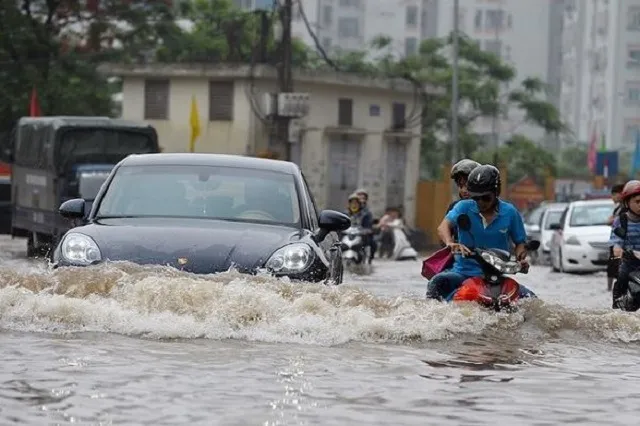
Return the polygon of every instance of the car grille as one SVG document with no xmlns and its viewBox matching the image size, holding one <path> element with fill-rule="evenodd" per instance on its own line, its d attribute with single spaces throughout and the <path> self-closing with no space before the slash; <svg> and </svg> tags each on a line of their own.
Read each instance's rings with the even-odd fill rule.
<svg viewBox="0 0 640 426">
<path fill-rule="evenodd" d="M 594 248 L 604 250 L 608 250 L 609 248 L 609 243 L 607 242 L 589 242 L 589 245 Z"/>
</svg>

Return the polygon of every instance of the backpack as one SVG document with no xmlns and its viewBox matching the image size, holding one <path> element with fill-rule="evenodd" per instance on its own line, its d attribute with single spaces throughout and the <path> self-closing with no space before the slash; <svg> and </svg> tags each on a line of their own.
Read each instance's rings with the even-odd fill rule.
<svg viewBox="0 0 640 426">
<path fill-rule="evenodd" d="M 624 238 L 624 242 L 626 245 L 627 237 L 628 221 L 628 217 L 626 213 L 626 209 L 622 208 L 621 208 L 618 214 L 619 216 L 620 222 L 620 226 L 621 228 L 624 232 L 625 237 Z"/>
</svg>

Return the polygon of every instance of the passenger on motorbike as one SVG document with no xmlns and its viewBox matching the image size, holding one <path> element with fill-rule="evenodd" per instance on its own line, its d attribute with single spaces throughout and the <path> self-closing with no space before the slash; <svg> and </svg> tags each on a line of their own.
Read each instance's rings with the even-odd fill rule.
<svg viewBox="0 0 640 426">
<path fill-rule="evenodd" d="M 475 161 L 468 159 L 462 159 L 453 166 L 450 173 L 450 177 L 457 185 L 459 192 L 459 199 L 451 203 L 448 207 L 446 213 L 452 210 L 455 205 L 460 201 L 469 198 L 469 194 L 467 188 L 467 182 L 469 174 L 477 167 L 481 165 Z"/>
<path fill-rule="evenodd" d="M 468 176 L 467 188 L 471 199 L 462 200 L 455 205 L 438 227 L 438 235 L 455 254 L 455 261 L 452 270 L 439 273 L 429 281 L 426 298 L 445 300 L 455 292 L 467 278 L 484 276 L 480 265 L 474 260 L 465 256 L 472 252 L 468 247 L 491 248 L 509 251 L 511 241 L 515 244 L 516 257 L 523 267 L 528 267 L 526 244 L 527 237 L 522 219 L 517 209 L 511 204 L 500 199 L 501 183 L 499 169 L 490 165 L 483 165 L 475 168 Z M 459 243 L 454 240 L 451 230 L 457 227 L 457 218 L 463 214 L 469 215 L 471 223 L 470 231 L 459 233 Z M 521 284 L 520 297 L 529 297 L 534 294 Z"/>
<path fill-rule="evenodd" d="M 613 308 L 628 311 L 637 311 L 640 307 L 640 294 L 634 295 L 628 293 L 630 273 L 640 269 L 640 260 L 634 256 L 624 254 L 625 249 L 636 251 L 640 251 L 640 181 L 633 180 L 626 183 L 621 194 L 621 199 L 622 209 L 618 217 L 614 220 L 611 234 L 609 242 L 613 247 L 613 256 L 621 260 L 617 280 L 613 287 L 612 293 L 613 303 Z M 626 230 L 626 234 L 624 239 L 620 237 L 613 232 L 618 226 Z"/>
<path fill-rule="evenodd" d="M 448 207 L 446 213 L 450 212 L 458 202 L 469 198 L 469 194 L 467 188 L 467 182 L 469 174 L 481 164 L 469 159 L 462 159 L 453 166 L 450 173 L 450 178 L 457 184 L 459 199 L 452 202 Z M 454 241 L 457 241 L 457 232 L 455 228 L 451 230 Z"/>
<path fill-rule="evenodd" d="M 373 215 L 368 206 L 368 193 L 365 189 L 361 188 L 355 191 L 355 193 L 359 199 L 364 213 L 367 217 L 367 223 L 370 223 L 371 225 L 368 229 L 372 229 L 373 225 Z M 373 260 L 375 253 L 377 249 L 377 244 L 372 235 L 367 237 L 367 245 L 369 245 L 371 249 L 369 264 Z"/>
<path fill-rule="evenodd" d="M 347 214 L 351 219 L 351 221 L 354 226 L 358 226 L 366 230 L 371 230 L 373 225 L 372 224 L 371 216 L 367 214 L 366 210 L 362 208 L 362 204 L 357 194 L 355 193 L 350 195 L 348 202 L 348 209 Z"/>
</svg>

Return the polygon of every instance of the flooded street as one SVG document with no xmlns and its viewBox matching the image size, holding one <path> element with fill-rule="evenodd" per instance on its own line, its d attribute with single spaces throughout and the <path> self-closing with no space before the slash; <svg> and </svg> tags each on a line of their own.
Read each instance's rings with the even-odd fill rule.
<svg viewBox="0 0 640 426">
<path fill-rule="evenodd" d="M 345 278 L 345 285 L 334 287 L 293 283 L 265 277 L 250 278 L 234 273 L 198 277 L 163 268 L 144 268 L 126 264 L 50 272 L 45 265 L 20 259 L 25 243 L 3 239 L 0 269 L 0 424 L 235 425 L 481 425 L 634 424 L 639 413 L 635 402 L 640 395 L 640 315 L 612 312 L 604 274 L 567 277 L 536 266 L 521 280 L 535 290 L 542 300 L 526 302 L 518 314 L 495 314 L 470 306 L 452 306 L 423 300 L 426 281 L 419 276 L 420 262 L 378 262 L 373 276 Z"/>
</svg>

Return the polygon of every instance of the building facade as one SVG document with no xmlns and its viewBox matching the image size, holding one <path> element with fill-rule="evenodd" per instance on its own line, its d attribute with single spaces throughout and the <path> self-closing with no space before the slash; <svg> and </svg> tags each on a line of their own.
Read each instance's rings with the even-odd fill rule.
<svg viewBox="0 0 640 426">
<path fill-rule="evenodd" d="M 564 16 L 563 55 L 563 75 L 561 95 L 561 110 L 563 117 L 573 128 L 577 140 L 586 144 L 596 139 L 598 147 L 604 145 L 607 149 L 628 152 L 633 151 L 636 138 L 640 131 L 640 0 L 566 0 Z"/>
<path fill-rule="evenodd" d="M 360 186 L 369 190 L 372 211 L 379 217 L 387 206 L 401 206 L 404 210 L 408 223 L 414 224 L 416 186 L 419 175 L 420 137 L 420 116 L 412 113 L 415 101 L 412 87 L 403 81 L 374 80 L 355 75 L 294 72 L 295 91 L 310 93 L 310 108 L 307 116 L 298 121 L 300 131 L 291 146 L 291 160 L 299 164 L 320 208 L 345 209 L 348 195 Z M 269 149 L 270 125 L 266 117 L 268 108 L 262 100 L 264 93 L 276 91 L 276 73 L 270 68 L 256 68 L 251 79 L 248 67 L 232 67 L 172 65 L 122 66 L 102 66 L 103 73 L 123 78 L 122 118 L 149 123 L 157 129 L 164 152 L 187 152 L 190 135 L 190 107 L 193 96 L 197 101 L 202 131 L 194 151 L 246 155 L 257 155 Z"/>
</svg>

